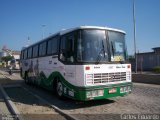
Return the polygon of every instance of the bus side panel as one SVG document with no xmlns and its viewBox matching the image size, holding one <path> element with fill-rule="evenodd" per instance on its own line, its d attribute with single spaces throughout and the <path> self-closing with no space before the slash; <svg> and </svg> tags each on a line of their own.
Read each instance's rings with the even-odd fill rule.
<svg viewBox="0 0 160 120">
<path fill-rule="evenodd" d="M 49 89 L 52 89 L 53 85 L 52 86 L 53 81 L 55 78 L 51 76 L 51 74 L 57 71 L 59 71 L 59 65 L 58 58 L 56 57 L 54 58 L 53 56 L 49 56 L 47 57 L 43 57 L 39 58 L 39 73 L 40 79 L 37 81 L 39 81 L 41 86 L 48 88 L 49 86 Z"/>
<path fill-rule="evenodd" d="M 76 86 L 85 86 L 85 81 L 84 70 L 84 66 L 82 65 L 76 65 L 76 79 L 77 83 Z"/>
<path fill-rule="evenodd" d="M 77 84 L 76 75 L 76 65 L 65 65 L 65 71 L 64 76 L 65 80 L 66 80 L 73 85 L 76 85 Z"/>
</svg>

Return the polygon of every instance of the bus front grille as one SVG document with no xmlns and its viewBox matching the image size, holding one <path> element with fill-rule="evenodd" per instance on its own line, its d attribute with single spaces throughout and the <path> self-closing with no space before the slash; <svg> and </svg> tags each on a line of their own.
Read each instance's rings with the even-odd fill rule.
<svg viewBox="0 0 160 120">
<path fill-rule="evenodd" d="M 126 73 L 127 72 L 117 72 L 113 73 L 100 73 L 90 74 L 86 74 L 86 84 L 88 85 L 90 85 L 93 84 L 91 85 L 95 84 L 108 83 L 122 81 L 126 81 L 127 76 Z"/>
</svg>

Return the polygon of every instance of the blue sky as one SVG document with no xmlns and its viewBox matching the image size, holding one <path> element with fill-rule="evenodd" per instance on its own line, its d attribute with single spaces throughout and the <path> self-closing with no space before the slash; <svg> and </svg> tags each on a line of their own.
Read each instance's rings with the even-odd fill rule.
<svg viewBox="0 0 160 120">
<path fill-rule="evenodd" d="M 19 50 L 28 43 L 27 40 L 29 35 L 30 39 L 30 43 L 34 43 L 42 39 L 43 30 L 44 28 L 44 34 L 46 38 L 49 34 L 54 33 L 62 29 L 65 29 L 82 25 L 106 26 L 121 29 L 126 31 L 126 41 L 129 55 L 134 53 L 133 40 L 133 27 L 132 4 L 133 0 L 0 0 L 0 47 L 5 45 L 9 48 L 13 50 Z M 160 0 L 135 0 L 136 4 L 136 19 L 137 35 L 136 39 L 137 43 L 137 50 L 140 52 L 144 52 L 151 51 L 151 48 L 156 47 L 160 47 Z M 47 25 L 43 28 L 42 25 Z"/>
</svg>

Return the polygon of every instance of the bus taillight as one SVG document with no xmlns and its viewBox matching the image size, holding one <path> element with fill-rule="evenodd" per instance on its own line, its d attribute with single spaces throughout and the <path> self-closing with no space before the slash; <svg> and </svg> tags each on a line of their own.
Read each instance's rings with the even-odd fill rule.
<svg viewBox="0 0 160 120">
<path fill-rule="evenodd" d="M 128 65 L 127 68 L 131 68 L 131 65 Z"/>
</svg>

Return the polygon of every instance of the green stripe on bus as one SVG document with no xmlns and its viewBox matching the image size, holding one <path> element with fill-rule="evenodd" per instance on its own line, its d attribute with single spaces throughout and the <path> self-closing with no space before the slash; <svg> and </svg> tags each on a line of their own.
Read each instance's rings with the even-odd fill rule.
<svg viewBox="0 0 160 120">
<path fill-rule="evenodd" d="M 41 84 L 40 85 L 50 90 L 54 89 L 53 88 L 53 84 L 56 77 L 57 78 L 62 82 L 63 86 L 64 89 L 64 86 L 67 90 L 67 93 L 63 95 L 70 97 L 73 99 L 80 100 L 87 100 L 86 95 L 87 91 L 92 91 L 98 89 L 104 90 L 104 95 L 102 96 L 92 98 L 95 100 L 98 99 L 103 99 L 112 97 L 121 96 L 127 95 L 129 93 L 120 93 L 120 86 L 132 86 L 132 83 L 130 82 L 128 82 L 117 84 L 102 85 L 96 86 L 75 86 L 70 83 L 66 80 L 65 79 L 61 74 L 61 73 L 57 71 L 52 73 L 51 73 L 48 78 L 47 78 L 43 72 L 40 73 Z M 110 94 L 108 92 L 110 88 L 116 88 L 117 90 L 117 92 L 116 93 Z M 68 95 L 68 91 L 72 91 L 74 92 L 74 96 L 70 96 Z"/>
</svg>

